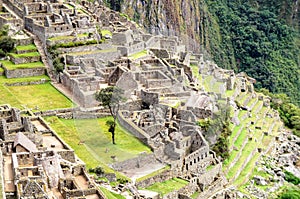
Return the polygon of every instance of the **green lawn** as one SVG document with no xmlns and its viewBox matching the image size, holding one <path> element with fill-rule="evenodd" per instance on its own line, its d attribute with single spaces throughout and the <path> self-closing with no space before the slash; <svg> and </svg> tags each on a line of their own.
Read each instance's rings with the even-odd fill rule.
<svg viewBox="0 0 300 199">
<path fill-rule="evenodd" d="M 132 135 L 118 125 L 115 133 L 116 145 L 112 144 L 111 139 L 111 135 L 108 131 L 108 128 L 105 123 L 111 117 L 107 117 L 98 119 L 69 120 L 62 119 L 58 119 L 54 117 L 49 118 L 45 118 L 52 124 L 50 124 L 62 138 L 65 141 L 73 148 L 78 156 L 87 164 L 88 168 L 93 168 L 100 164 L 109 164 L 114 162 L 110 156 L 116 156 L 119 161 L 123 161 L 135 157 L 142 152 L 150 153 L 152 151 L 150 149 Z M 78 145 L 79 142 L 85 143 L 81 145 Z"/>
<path fill-rule="evenodd" d="M 50 80 L 47 76 L 40 76 L 28 78 L 24 78 L 8 79 L 2 75 L 0 78 L 0 104 L 9 104 L 18 108 L 23 108 L 22 105 L 26 105 L 26 107 L 34 109 L 37 105 L 41 110 L 47 110 L 52 109 L 73 107 L 74 106 L 72 102 L 53 87 L 50 83 L 46 83 L 37 85 L 17 86 L 6 86 L 5 83 L 25 82 L 32 81 L 36 81 L 42 79 Z"/>
<path fill-rule="evenodd" d="M 36 50 L 37 49 L 35 45 L 34 44 L 30 44 L 30 45 L 21 46 L 17 46 L 15 47 L 17 51 L 30 50 Z"/>
<path fill-rule="evenodd" d="M 156 192 L 163 196 L 173 191 L 178 190 L 187 185 L 188 183 L 189 182 L 182 179 L 176 178 L 172 178 L 174 179 L 167 180 L 163 182 L 158 183 L 154 183 L 154 184 L 146 188 L 148 190 Z"/>
<path fill-rule="evenodd" d="M 4 61 L 0 61 L 4 67 L 8 69 L 9 70 L 21 69 L 32 68 L 43 67 L 44 65 L 43 63 L 39 61 L 37 62 L 28 63 L 20 64 L 14 64 L 13 62 L 6 60 Z"/>
<path fill-rule="evenodd" d="M 129 56 L 129 58 L 136 59 L 140 58 L 147 55 L 147 50 L 143 50 L 143 51 L 138 52 Z"/>
<path fill-rule="evenodd" d="M 39 52 L 28 52 L 30 53 L 17 54 L 13 53 L 10 53 L 8 54 L 16 58 L 32 57 L 36 57 L 40 56 Z"/>
<path fill-rule="evenodd" d="M 101 190 L 107 198 L 108 199 L 126 199 L 125 197 L 119 194 L 114 193 L 110 191 L 103 187 L 100 187 Z"/>
</svg>

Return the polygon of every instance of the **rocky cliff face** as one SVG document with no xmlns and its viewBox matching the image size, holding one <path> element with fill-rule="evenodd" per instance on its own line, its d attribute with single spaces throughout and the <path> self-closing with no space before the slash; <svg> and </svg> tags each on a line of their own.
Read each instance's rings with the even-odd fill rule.
<svg viewBox="0 0 300 199">
<path fill-rule="evenodd" d="M 210 17 L 205 2 L 200 0 L 176 0 L 178 1 L 170 0 L 130 0 L 128 1 L 124 1 L 121 6 L 121 12 L 126 13 L 129 17 L 133 19 L 141 26 L 151 33 L 162 33 L 166 35 L 180 35 L 184 38 L 188 38 L 192 44 L 194 39 L 201 44 L 206 44 L 206 48 L 209 49 L 209 42 L 208 33 L 206 27 L 211 26 L 215 20 Z"/>
<path fill-rule="evenodd" d="M 146 0 L 110 1 L 108 0 L 108 4 L 113 8 L 118 8 L 122 12 L 126 14 L 151 33 L 157 33 L 181 35 L 186 36 L 199 42 L 206 50 L 211 51 L 214 45 L 221 42 L 222 36 L 218 19 L 218 17 L 213 14 L 210 7 L 224 5 L 224 9 L 226 9 L 228 5 L 227 1 L 221 0 L 214 1 L 206 0 Z M 284 20 L 289 24 L 297 28 L 298 28 L 300 20 L 300 13 L 299 11 L 300 7 L 299 0 L 288 1 L 288 0 L 281 1 L 275 0 L 250 0 L 249 2 L 254 8 L 267 7 L 273 12 L 277 14 L 278 18 Z M 211 37 L 217 37 L 216 43 L 211 43 Z M 243 4 L 244 0 L 236 0 L 237 4 Z"/>
<path fill-rule="evenodd" d="M 266 88 L 273 92 L 285 92 L 292 98 L 295 103 L 300 104 L 300 81 L 297 80 L 300 75 L 300 60 L 299 51 L 300 41 L 299 37 L 300 9 L 300 5 L 299 0 L 237 0 L 233 1 L 221 0 L 130 0 L 126 1 L 122 0 L 107 0 L 106 3 L 111 7 L 126 14 L 149 32 L 152 33 L 161 33 L 165 35 L 180 35 L 182 40 L 195 51 L 208 52 L 209 58 L 212 58 L 220 67 L 233 69 L 237 72 L 245 71 L 251 76 L 258 80 L 256 86 L 258 88 Z M 281 75 L 286 72 L 290 75 Z"/>
</svg>

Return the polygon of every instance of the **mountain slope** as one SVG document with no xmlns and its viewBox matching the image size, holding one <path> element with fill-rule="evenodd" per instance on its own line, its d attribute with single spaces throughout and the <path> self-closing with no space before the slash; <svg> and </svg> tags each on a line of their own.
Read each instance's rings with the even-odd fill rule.
<svg viewBox="0 0 300 199">
<path fill-rule="evenodd" d="M 295 103 L 300 104 L 300 84 L 299 49 L 300 43 L 298 27 L 300 22 L 299 5 L 298 0 L 288 1 L 289 0 L 279 1 L 273 0 L 269 1 L 263 0 L 237 0 L 233 1 L 221 0 L 133 0 L 126 1 L 120 0 L 107 0 L 106 2 L 110 7 L 125 13 L 139 24 L 152 33 L 162 33 L 166 35 L 180 35 L 193 49 L 206 50 L 213 60 L 221 67 L 233 69 L 237 72 L 244 71 L 257 80 L 256 88 L 267 88 L 272 92 L 279 93 L 283 92 L 289 95 Z"/>
</svg>

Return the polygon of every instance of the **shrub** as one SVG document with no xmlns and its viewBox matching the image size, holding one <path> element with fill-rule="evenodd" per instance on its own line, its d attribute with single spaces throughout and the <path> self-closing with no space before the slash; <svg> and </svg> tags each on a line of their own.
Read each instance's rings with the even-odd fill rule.
<svg viewBox="0 0 300 199">
<path fill-rule="evenodd" d="M 4 36 L 0 38 L 0 49 L 2 49 L 2 51 L 6 53 L 12 51 L 14 47 L 15 43 L 15 42 L 11 37 L 7 36 Z"/>
<path fill-rule="evenodd" d="M 1 48 L 0 50 L 0 58 L 2 58 L 6 56 L 6 54 Z"/>
<path fill-rule="evenodd" d="M 295 185 L 296 185 L 300 184 L 300 178 L 299 178 L 291 173 L 287 171 L 283 172 L 285 173 L 285 180 Z"/>
<path fill-rule="evenodd" d="M 98 166 L 94 169 L 94 171 L 97 175 L 101 175 L 104 174 L 104 171 L 102 167 Z"/>
<path fill-rule="evenodd" d="M 288 189 L 284 191 L 278 198 L 279 199 L 298 199 L 300 198 L 300 194 L 299 189 Z"/>
</svg>

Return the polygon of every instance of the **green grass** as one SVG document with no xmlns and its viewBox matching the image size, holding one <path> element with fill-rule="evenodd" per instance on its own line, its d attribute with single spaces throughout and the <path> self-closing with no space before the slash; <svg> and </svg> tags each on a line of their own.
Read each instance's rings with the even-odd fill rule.
<svg viewBox="0 0 300 199">
<path fill-rule="evenodd" d="M 252 107 L 252 105 L 256 102 L 257 98 L 255 97 L 253 98 L 249 101 L 247 105 L 248 107 Z"/>
<path fill-rule="evenodd" d="M 191 64 L 190 67 L 192 70 L 193 76 L 198 79 L 201 84 L 202 81 L 202 75 L 199 74 L 199 69 L 197 65 Z"/>
<path fill-rule="evenodd" d="M 240 157 L 236 163 L 228 172 L 228 178 L 230 179 L 234 177 L 243 164 L 250 154 L 254 149 L 256 147 L 256 143 L 254 141 L 252 142 L 248 142 L 243 149 L 241 157 Z"/>
<path fill-rule="evenodd" d="M 23 108 L 22 105 L 26 105 L 26 107 L 34 109 L 37 105 L 41 110 L 45 110 L 61 108 L 68 108 L 74 106 L 72 102 L 53 87 L 50 83 L 46 83 L 37 85 L 17 86 L 6 86 L 5 83 L 27 82 L 41 80 L 39 79 L 44 79 L 49 80 L 48 76 L 40 76 L 28 78 L 24 78 L 8 79 L 1 75 L 0 80 L 0 104 L 9 104 L 18 108 Z"/>
<path fill-rule="evenodd" d="M 230 164 L 235 158 L 239 152 L 235 150 L 234 150 L 232 151 L 231 151 L 229 156 L 225 161 L 224 159 L 223 166 L 224 164 L 224 169 L 228 167 L 227 166 L 231 165 Z"/>
<path fill-rule="evenodd" d="M 103 36 L 108 35 L 112 36 L 112 32 L 108 30 L 104 30 L 106 29 L 102 30 L 101 29 L 101 33 Z"/>
<path fill-rule="evenodd" d="M 247 134 L 246 129 L 243 129 L 241 133 L 240 133 L 238 137 L 234 143 L 234 147 L 235 146 L 239 149 L 240 149 L 244 142 L 247 136 Z"/>
<path fill-rule="evenodd" d="M 108 199 L 126 199 L 125 197 L 121 195 L 110 191 L 105 188 L 100 186 L 100 188 L 103 193 L 107 198 Z"/>
<path fill-rule="evenodd" d="M 231 134 L 229 138 L 229 146 L 232 146 L 233 144 L 233 140 L 242 127 L 240 124 L 239 126 L 235 126 L 233 129 Z"/>
<path fill-rule="evenodd" d="M 32 57 L 36 57 L 40 56 L 39 52 L 28 52 L 30 53 L 17 54 L 13 53 L 10 53 L 8 54 L 16 58 Z"/>
<path fill-rule="evenodd" d="M 74 36 L 68 35 L 70 36 L 59 36 L 50 38 L 47 40 L 54 41 L 67 40 L 71 40 L 77 38 Z M 88 33 L 85 33 L 81 34 L 77 34 L 77 37 L 84 37 L 88 36 Z"/>
<path fill-rule="evenodd" d="M 111 48 L 109 49 L 100 50 L 90 51 L 84 51 L 78 52 L 68 53 L 68 55 L 75 56 L 86 55 L 100 53 L 116 52 L 118 50 L 115 48 Z"/>
<path fill-rule="evenodd" d="M 255 113 L 258 109 L 263 103 L 263 101 L 259 100 L 258 100 L 256 104 L 254 106 L 251 111 L 253 113 Z"/>
<path fill-rule="evenodd" d="M 32 50 L 36 50 L 37 49 L 35 45 L 34 44 L 30 44 L 30 45 L 21 46 L 17 46 L 15 47 L 17 51 Z"/>
<path fill-rule="evenodd" d="M 163 196 L 173 191 L 178 190 L 187 185 L 188 183 L 189 182 L 182 179 L 176 178 L 172 178 L 174 179 L 167 180 L 163 182 L 158 183 L 154 183 L 154 184 L 146 188 L 148 190 L 156 192 Z"/>
<path fill-rule="evenodd" d="M 74 7 L 69 4 L 65 3 L 63 4 L 69 9 L 74 9 Z"/>
<path fill-rule="evenodd" d="M 43 63 L 39 61 L 39 62 L 26 63 L 22 64 L 14 64 L 13 62 L 9 61 L 5 60 L 7 61 L 0 61 L 1 62 L 3 66 L 9 70 L 21 69 L 32 68 L 43 67 L 44 65 Z"/>
<path fill-rule="evenodd" d="M 235 93 L 235 90 L 226 90 L 226 97 L 230 97 L 234 95 L 233 94 Z"/>
<path fill-rule="evenodd" d="M 255 167 L 255 163 L 258 159 L 260 155 L 257 151 L 253 157 L 247 164 L 240 174 L 239 176 L 234 183 L 234 185 L 238 186 L 242 185 L 245 181 L 248 174 L 249 175 L 253 171 Z M 251 176 L 252 175 L 248 176 L 250 178 Z"/>
<path fill-rule="evenodd" d="M 168 165 L 163 168 L 151 173 L 147 175 L 137 179 L 136 181 L 139 182 L 152 177 L 157 175 L 165 171 L 170 169 L 171 167 Z"/>
<path fill-rule="evenodd" d="M 1 66 L 0 69 L 0 73 L 4 73 L 4 70 Z"/>
<path fill-rule="evenodd" d="M 196 199 L 199 195 L 201 193 L 197 192 L 195 192 L 190 196 L 192 199 Z"/>
<path fill-rule="evenodd" d="M 210 87 L 211 87 L 210 83 L 213 77 L 212 76 L 208 76 L 202 79 L 204 80 L 202 82 L 204 87 L 206 91 L 210 91 L 211 90 Z"/>
<path fill-rule="evenodd" d="M 136 59 L 140 58 L 147 55 L 147 50 L 143 50 L 143 51 L 138 52 L 129 56 L 129 58 Z"/>
<path fill-rule="evenodd" d="M 103 165 L 113 163 L 111 156 L 114 155 L 117 157 L 118 161 L 123 161 L 135 157 L 142 152 L 150 153 L 152 151 L 132 135 L 118 125 L 116 129 L 115 136 L 116 145 L 112 144 L 111 139 L 111 135 L 108 131 L 108 128 L 106 124 L 107 119 L 108 121 L 112 117 L 108 117 L 97 119 L 73 120 L 58 119 L 54 117 L 49 118 L 45 118 L 52 124 L 50 124 L 57 132 L 75 151 L 78 156 L 86 163 L 88 168 L 92 168 L 98 166 L 99 164 Z M 78 145 L 79 142 L 83 142 L 83 145 Z"/>
<path fill-rule="evenodd" d="M 12 78 L 0 77 L 0 85 L 2 85 L 6 83 L 10 84 L 12 83 L 25 82 L 29 82 L 41 80 L 41 79 L 50 80 L 50 78 L 48 76 L 44 75 L 40 76 L 27 77 L 19 78 Z"/>
</svg>

